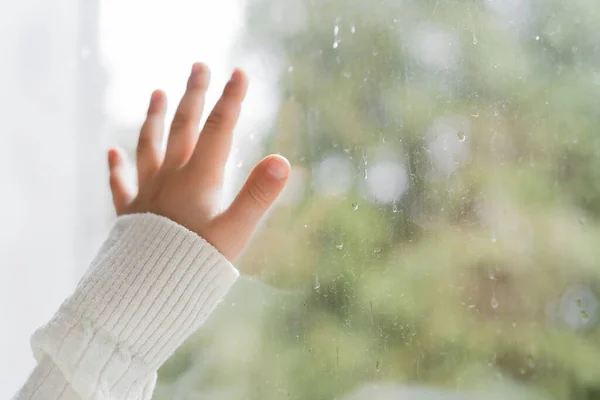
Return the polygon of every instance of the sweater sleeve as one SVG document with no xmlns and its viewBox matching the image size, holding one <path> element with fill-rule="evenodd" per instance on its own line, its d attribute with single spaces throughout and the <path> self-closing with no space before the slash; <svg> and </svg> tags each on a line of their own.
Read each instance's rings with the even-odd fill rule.
<svg viewBox="0 0 600 400">
<path fill-rule="evenodd" d="M 200 327 L 237 278 L 238 272 L 217 250 L 193 232 L 165 218 L 151 214 L 138 214 L 119 218 L 96 258 L 71 297 L 66 300 L 52 319 L 32 336 L 32 347 L 38 365 L 15 399 L 58 399 L 150 399 L 156 380 L 156 371 L 186 338 Z"/>
</svg>

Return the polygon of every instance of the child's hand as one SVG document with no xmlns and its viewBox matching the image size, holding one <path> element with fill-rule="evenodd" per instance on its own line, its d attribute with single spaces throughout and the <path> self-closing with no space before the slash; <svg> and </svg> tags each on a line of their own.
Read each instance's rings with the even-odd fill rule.
<svg viewBox="0 0 600 400">
<path fill-rule="evenodd" d="M 141 129 L 137 150 L 138 194 L 131 193 L 124 182 L 123 173 L 124 161 L 116 150 L 109 150 L 110 185 L 116 210 L 118 215 L 148 212 L 164 216 L 197 233 L 218 249 L 228 260 L 233 260 L 245 246 L 262 217 L 283 189 L 289 175 L 290 167 L 286 159 L 275 155 L 268 156 L 256 165 L 239 193 L 229 208 L 220 214 L 218 207 L 223 181 L 225 164 L 230 151 L 232 135 L 247 88 L 247 78 L 241 70 L 235 70 L 222 95 L 209 116 L 201 132 L 199 125 L 209 78 L 209 70 L 205 65 L 199 63 L 194 64 L 185 91 L 172 122 L 165 155 L 161 150 L 166 100 L 164 92 L 156 91 L 152 94 L 146 120 Z"/>
</svg>

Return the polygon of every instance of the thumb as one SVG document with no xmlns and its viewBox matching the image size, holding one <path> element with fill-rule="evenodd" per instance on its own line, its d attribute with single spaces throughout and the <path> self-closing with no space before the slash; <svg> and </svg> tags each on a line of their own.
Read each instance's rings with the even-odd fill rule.
<svg viewBox="0 0 600 400">
<path fill-rule="evenodd" d="M 264 215 L 282 191 L 288 179 L 290 172 L 290 164 L 284 157 L 277 155 L 270 155 L 265 158 L 255 166 L 238 194 L 230 206 L 222 215 L 224 222 L 232 232 L 236 232 L 236 236 L 244 242 L 249 238 Z"/>
</svg>

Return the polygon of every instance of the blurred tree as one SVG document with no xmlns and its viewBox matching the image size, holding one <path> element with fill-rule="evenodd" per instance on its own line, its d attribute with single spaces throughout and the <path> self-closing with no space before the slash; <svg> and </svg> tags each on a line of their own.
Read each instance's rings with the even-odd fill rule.
<svg viewBox="0 0 600 400">
<path fill-rule="evenodd" d="M 600 4 L 592 0 L 560 1 L 437 0 L 425 1 L 262 0 L 250 3 L 244 50 L 278 56 L 280 111 L 264 150 L 284 153 L 294 165 L 293 193 L 275 209 L 242 261 L 243 268 L 253 269 L 280 290 L 247 281 L 237 286 L 207 330 L 192 340 L 161 372 L 162 397 L 176 388 L 186 393 L 210 393 L 214 398 L 293 399 L 342 399 L 362 382 L 391 381 L 464 390 L 493 387 L 495 392 L 547 397 L 558 399 L 590 399 L 600 390 L 599 218 L 600 214 L 600 44 L 597 39 Z"/>
</svg>

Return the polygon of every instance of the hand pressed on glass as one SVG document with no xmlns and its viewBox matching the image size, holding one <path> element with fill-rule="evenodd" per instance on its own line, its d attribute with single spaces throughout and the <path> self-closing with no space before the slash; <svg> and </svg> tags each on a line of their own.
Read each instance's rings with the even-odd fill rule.
<svg viewBox="0 0 600 400">
<path fill-rule="evenodd" d="M 166 105 L 164 92 L 156 91 L 152 94 L 146 120 L 141 129 L 137 148 L 138 194 L 132 193 L 124 183 L 123 170 L 124 162 L 118 151 L 113 149 L 109 151 L 110 184 L 114 205 L 118 215 L 149 212 L 167 217 L 203 237 L 230 260 L 234 259 L 243 249 L 263 215 L 281 192 L 288 178 L 290 167 L 286 159 L 277 155 L 268 156 L 257 164 L 229 208 L 222 212 L 218 209 L 224 174 L 224 167 L 230 151 L 232 135 L 247 88 L 247 78 L 241 70 L 235 70 L 201 131 L 199 126 L 210 74 L 205 64 L 195 63 L 187 83 L 187 87 L 177 109 L 171 126 L 165 154 L 161 150 L 161 143 Z"/>
</svg>

